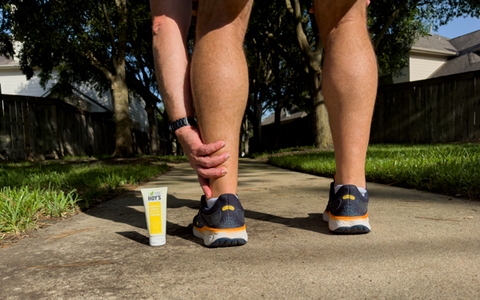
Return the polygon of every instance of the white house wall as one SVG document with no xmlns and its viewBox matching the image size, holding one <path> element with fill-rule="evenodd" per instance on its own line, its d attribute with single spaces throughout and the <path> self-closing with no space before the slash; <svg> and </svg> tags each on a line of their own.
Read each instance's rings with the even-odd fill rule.
<svg viewBox="0 0 480 300">
<path fill-rule="evenodd" d="M 143 100 L 138 98 L 133 98 L 130 103 L 129 108 L 130 119 L 139 123 L 140 126 L 142 131 L 147 132 L 148 124 L 148 117 L 145 108 L 145 104 Z"/>
<path fill-rule="evenodd" d="M 447 59 L 446 57 L 425 55 L 421 54 L 410 54 L 409 62 L 410 72 L 410 81 L 424 80 L 428 78 L 439 68 L 445 63 Z"/>
<path fill-rule="evenodd" d="M 76 86 L 75 88 L 80 92 L 81 92 L 80 96 L 92 104 L 91 108 L 91 112 L 103 112 L 106 110 L 94 104 L 94 102 L 88 100 L 89 97 L 99 103 L 106 108 L 111 111 L 113 110 L 112 102 L 111 97 L 111 93 L 107 92 L 103 94 L 101 94 L 94 89 L 94 88 L 87 85 L 84 85 L 80 86 Z M 88 97 L 83 97 L 83 95 L 87 96 Z"/>
<path fill-rule="evenodd" d="M 0 79 L 1 89 L 3 94 L 18 95 L 39 97 L 43 96 L 47 92 L 40 86 L 40 78 L 35 75 L 29 80 L 27 80 L 25 75 L 21 71 L 18 66 L 17 68 L 0 68 Z M 54 81 L 50 81 L 47 85 L 47 91 L 53 85 Z M 52 75 L 56 76 L 58 72 L 54 71 Z"/>
</svg>

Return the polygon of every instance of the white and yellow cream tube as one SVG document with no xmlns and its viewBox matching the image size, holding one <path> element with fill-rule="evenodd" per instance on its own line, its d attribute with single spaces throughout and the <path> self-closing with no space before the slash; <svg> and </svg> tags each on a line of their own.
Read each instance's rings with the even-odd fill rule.
<svg viewBox="0 0 480 300">
<path fill-rule="evenodd" d="M 167 187 L 161 187 L 155 188 L 141 189 L 145 210 L 147 227 L 149 234 L 149 240 L 150 246 L 160 246 L 166 244 L 166 213 L 167 191 Z"/>
</svg>

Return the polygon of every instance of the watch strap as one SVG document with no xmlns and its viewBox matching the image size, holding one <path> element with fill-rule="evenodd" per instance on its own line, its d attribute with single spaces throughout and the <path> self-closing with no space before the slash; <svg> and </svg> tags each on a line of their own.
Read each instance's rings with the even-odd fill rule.
<svg viewBox="0 0 480 300">
<path fill-rule="evenodd" d="M 186 118 L 182 118 L 170 123 L 169 126 L 170 131 L 173 133 L 175 133 L 175 131 L 183 127 L 188 126 L 192 126 L 196 127 L 197 124 L 195 119 L 192 117 L 184 117 Z"/>
</svg>

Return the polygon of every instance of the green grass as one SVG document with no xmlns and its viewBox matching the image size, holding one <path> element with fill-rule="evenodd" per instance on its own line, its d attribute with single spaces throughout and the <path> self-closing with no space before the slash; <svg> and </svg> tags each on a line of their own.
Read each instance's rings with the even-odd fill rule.
<svg viewBox="0 0 480 300">
<path fill-rule="evenodd" d="M 35 226 L 39 216 L 60 217 L 64 216 L 75 211 L 78 198 L 75 189 L 66 194 L 64 191 L 57 191 L 50 189 L 31 189 L 28 187 L 13 188 L 5 187 L 0 190 L 0 231 L 5 232 L 21 232 L 29 229 Z"/>
<path fill-rule="evenodd" d="M 394 185 L 408 188 L 412 188 L 450 195 L 461 195 L 476 199 L 480 198 L 480 145 L 476 144 L 419 145 L 387 145 L 371 145 L 368 150 L 366 165 L 366 175 L 367 181 Z M 318 175 L 333 177 L 335 170 L 334 152 L 322 152 L 274 157 L 269 158 L 270 163 L 277 166 Z"/>
<path fill-rule="evenodd" d="M 62 159 L 65 160 L 74 160 L 74 161 L 78 160 L 82 160 L 99 159 L 106 159 L 111 157 L 112 156 L 105 154 L 101 154 L 103 155 L 89 156 L 66 156 Z"/>
<path fill-rule="evenodd" d="M 28 162 L 0 164 L 0 232 L 21 232 L 34 227 L 39 218 L 43 216 L 60 217 L 73 212 L 79 208 L 86 208 L 99 198 L 122 191 L 127 184 L 137 184 L 141 181 L 167 171 L 167 164 L 140 165 L 108 165 L 98 162 L 94 164 L 84 163 L 61 163 L 55 162 L 37 163 Z"/>
<path fill-rule="evenodd" d="M 166 156 L 156 157 L 159 161 L 175 162 L 179 162 L 188 161 L 188 159 L 185 155 L 181 156 L 165 155 Z M 148 157 L 150 156 L 146 156 L 144 157 Z"/>
<path fill-rule="evenodd" d="M 254 153 L 249 156 L 253 158 L 255 159 L 260 158 L 266 158 L 272 155 L 277 154 L 292 152 L 307 150 L 311 150 L 318 149 L 314 146 L 299 146 L 295 147 L 292 147 L 281 149 L 269 151 Z"/>
</svg>

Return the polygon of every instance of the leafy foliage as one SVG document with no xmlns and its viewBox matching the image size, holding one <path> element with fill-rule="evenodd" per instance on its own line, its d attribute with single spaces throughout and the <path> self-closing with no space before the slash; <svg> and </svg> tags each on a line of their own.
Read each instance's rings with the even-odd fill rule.
<svg viewBox="0 0 480 300">
<path fill-rule="evenodd" d="M 379 65 L 380 75 L 386 74 L 390 74 L 398 75 L 408 62 L 408 52 L 419 37 L 428 35 L 431 29 L 437 30 L 439 25 L 444 25 L 456 17 L 463 16 L 480 17 L 480 2 L 473 0 L 467 1 L 435 0 L 431 1 L 425 0 L 378 0 L 372 1 L 368 9 L 368 23 Z"/>
<path fill-rule="evenodd" d="M 157 84 L 153 74 L 153 57 L 151 47 L 151 23 L 148 1 L 124 0 L 126 4 L 126 14 L 115 1 L 73 0 L 0 0 L 1 7 L 0 34 L 0 54 L 10 58 L 14 53 L 14 40 L 21 43 L 19 55 L 22 71 L 30 78 L 36 69 L 40 70 L 41 83 L 45 85 L 54 75 L 57 81 L 54 92 L 61 96 L 72 92 L 71 85 L 87 83 L 99 91 L 104 92 L 111 90 L 112 76 L 117 76 L 118 65 L 122 63 L 118 58 L 125 54 L 125 79 L 131 92 L 141 96 L 151 108 L 160 100 L 157 92 Z M 311 5 L 311 0 L 279 0 L 275 1 L 255 1 L 245 42 L 250 80 L 250 97 L 247 109 L 247 115 L 254 128 L 255 136 L 259 134 L 261 119 L 265 111 L 280 111 L 293 105 L 308 111 L 313 109 L 311 102 L 322 102 L 319 96 L 321 77 L 321 63 L 323 51 L 313 15 L 307 12 Z M 419 36 L 428 34 L 430 29 L 447 23 L 455 17 L 464 16 L 480 17 L 480 2 L 476 0 L 374 0 L 368 8 L 368 24 L 382 74 L 398 74 L 408 62 L 408 52 Z M 192 29 L 189 34 L 189 51 L 193 46 Z M 292 7 L 298 16 L 292 23 Z M 163 111 L 162 120 L 168 120 Z M 149 122 L 154 121 L 149 112 Z"/>
<path fill-rule="evenodd" d="M 250 95 L 246 113 L 254 128 L 255 137 L 259 136 L 261 117 L 267 111 L 275 111 L 278 115 L 283 108 L 291 109 L 293 105 L 307 109 L 306 103 L 308 86 L 304 84 L 305 79 L 302 68 L 302 58 L 297 49 L 295 35 L 292 35 L 293 25 L 290 21 L 284 3 L 280 1 L 255 1 L 245 41 L 246 54 L 249 67 Z M 258 139 L 255 143 L 261 143 Z"/>
<path fill-rule="evenodd" d="M 117 126 L 115 155 L 132 155 L 129 119 L 122 116 L 128 116 L 128 93 L 141 96 L 148 104 L 150 121 L 154 121 L 152 106 L 159 100 L 151 91 L 157 89 L 153 73 L 153 56 L 151 48 L 151 21 L 148 1 L 134 1 L 120 0 L 112 1 L 74 0 L 70 1 L 56 0 L 45 1 L 29 0 L 1 0 L 2 14 L 0 44 L 2 53 L 9 57 L 13 55 L 13 42 L 18 43 L 20 51 L 16 53 L 19 58 L 22 71 L 30 79 L 34 74 L 34 70 L 39 70 L 40 83 L 45 87 L 49 80 L 55 79 L 56 83 L 50 92 L 60 97 L 70 96 L 73 91 L 72 86 L 88 85 L 101 93 L 110 92 L 113 96 Z M 127 82 L 130 90 L 126 90 Z"/>
</svg>

